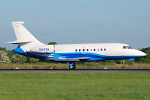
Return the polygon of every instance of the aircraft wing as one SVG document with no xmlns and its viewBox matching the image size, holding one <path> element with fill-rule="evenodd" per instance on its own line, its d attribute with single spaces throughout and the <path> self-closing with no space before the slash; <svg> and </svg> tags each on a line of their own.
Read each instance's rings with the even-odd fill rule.
<svg viewBox="0 0 150 100">
<path fill-rule="evenodd" d="M 91 57 L 82 57 L 78 58 L 59 58 L 54 60 L 56 61 L 65 62 L 66 60 L 66 62 L 70 61 L 74 62 L 83 61 L 91 59 Z"/>
</svg>

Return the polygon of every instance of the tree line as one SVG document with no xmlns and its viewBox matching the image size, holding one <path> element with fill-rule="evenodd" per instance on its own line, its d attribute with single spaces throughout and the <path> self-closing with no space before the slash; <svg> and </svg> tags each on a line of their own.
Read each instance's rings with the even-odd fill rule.
<svg viewBox="0 0 150 100">
<path fill-rule="evenodd" d="M 135 62 L 144 63 L 150 63 L 150 47 L 146 47 L 148 48 L 143 48 L 139 50 L 147 54 L 146 55 L 145 57 L 137 58 L 136 57 Z"/>
</svg>

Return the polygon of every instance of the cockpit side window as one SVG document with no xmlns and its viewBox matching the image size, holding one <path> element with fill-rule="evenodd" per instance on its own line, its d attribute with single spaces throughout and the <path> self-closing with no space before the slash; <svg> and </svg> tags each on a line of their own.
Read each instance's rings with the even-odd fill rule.
<svg viewBox="0 0 150 100">
<path fill-rule="evenodd" d="M 132 47 L 128 46 L 123 46 L 123 49 L 132 49 Z"/>
<path fill-rule="evenodd" d="M 126 49 L 126 46 L 123 46 L 123 49 Z"/>
<path fill-rule="evenodd" d="M 129 46 L 130 49 L 133 49 L 131 48 L 133 47 Z"/>
</svg>

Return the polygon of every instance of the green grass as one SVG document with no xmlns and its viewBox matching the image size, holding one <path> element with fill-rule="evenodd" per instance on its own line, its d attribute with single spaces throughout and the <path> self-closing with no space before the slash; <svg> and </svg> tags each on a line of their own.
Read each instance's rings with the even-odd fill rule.
<svg viewBox="0 0 150 100">
<path fill-rule="evenodd" d="M 86 99 L 95 100 L 149 100 L 150 98 L 150 73 L 0 73 L 0 100 L 88 100 Z"/>
</svg>

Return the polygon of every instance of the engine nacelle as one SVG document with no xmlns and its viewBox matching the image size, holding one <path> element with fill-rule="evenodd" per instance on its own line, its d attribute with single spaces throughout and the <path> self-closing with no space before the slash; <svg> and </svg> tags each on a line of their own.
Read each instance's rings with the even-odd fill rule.
<svg viewBox="0 0 150 100">
<path fill-rule="evenodd" d="M 30 52 L 37 53 L 54 53 L 54 46 L 52 45 L 41 45 L 43 46 L 38 46 L 30 48 Z"/>
</svg>

